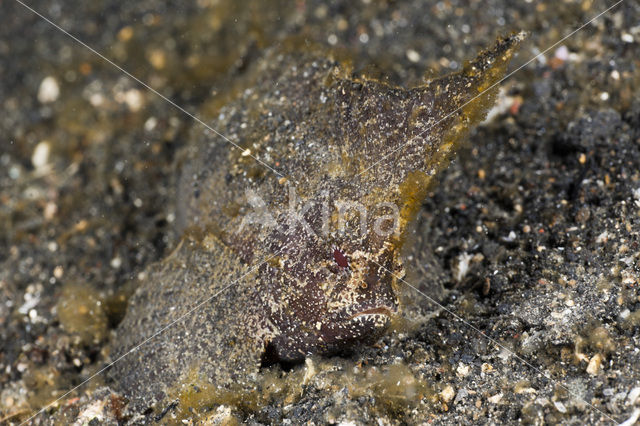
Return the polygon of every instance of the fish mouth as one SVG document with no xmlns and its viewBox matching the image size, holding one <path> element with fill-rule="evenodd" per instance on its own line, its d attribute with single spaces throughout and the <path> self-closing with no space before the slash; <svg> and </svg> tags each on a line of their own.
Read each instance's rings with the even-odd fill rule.
<svg viewBox="0 0 640 426">
<path fill-rule="evenodd" d="M 393 310 L 386 306 L 380 306 L 363 310 L 356 313 L 347 318 L 348 321 L 361 317 L 366 316 L 377 316 L 391 318 L 395 314 L 395 310 Z"/>
</svg>

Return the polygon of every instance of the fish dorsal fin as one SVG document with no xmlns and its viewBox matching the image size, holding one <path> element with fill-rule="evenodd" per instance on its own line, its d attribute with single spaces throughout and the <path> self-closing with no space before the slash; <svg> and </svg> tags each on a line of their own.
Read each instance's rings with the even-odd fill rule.
<svg viewBox="0 0 640 426">
<path fill-rule="evenodd" d="M 409 173 L 419 171 L 434 174 L 445 165 L 447 160 L 471 127 L 482 121 L 493 104 L 498 90 L 498 84 L 505 74 L 506 67 L 525 36 L 521 33 L 498 40 L 493 47 L 480 53 L 476 59 L 467 63 L 462 71 L 430 81 L 423 85 L 407 89 L 393 86 L 379 80 L 365 77 L 354 79 L 343 78 L 337 81 L 339 85 L 337 107 L 340 117 L 345 175 L 363 175 L 390 184 L 403 182 Z"/>
<path fill-rule="evenodd" d="M 342 172 L 345 179 L 356 183 L 362 196 L 369 194 L 377 200 L 392 201 L 400 206 L 402 228 L 413 219 L 437 173 L 445 167 L 472 127 L 483 120 L 494 103 L 500 82 L 504 77 L 509 62 L 526 36 L 522 32 L 498 40 L 493 47 L 480 53 L 477 58 L 465 64 L 462 71 L 430 81 L 423 85 L 407 89 L 392 86 L 381 81 L 366 78 L 338 80 L 336 106 L 339 116 Z"/>
</svg>

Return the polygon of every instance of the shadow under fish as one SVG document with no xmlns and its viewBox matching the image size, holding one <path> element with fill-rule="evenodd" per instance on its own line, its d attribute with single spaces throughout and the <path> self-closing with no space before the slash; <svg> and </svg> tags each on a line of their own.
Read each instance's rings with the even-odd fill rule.
<svg viewBox="0 0 640 426">
<path fill-rule="evenodd" d="M 498 40 L 496 45 L 465 65 L 462 71 L 405 90 L 367 77 L 354 77 L 349 69 L 332 59 L 301 51 L 270 50 L 254 67 L 252 85 L 221 110 L 214 128 L 243 146 L 236 150 L 220 138 L 197 131 L 182 162 L 178 191 L 178 224 L 184 237 L 170 256 L 146 269 L 146 276 L 130 300 L 126 316 L 116 331 L 112 359 L 126 355 L 108 371 L 114 387 L 128 399 L 133 412 L 158 415 L 166 406 L 189 403 L 179 397 L 188 388 L 205 384 L 221 391 L 255 390 L 261 365 L 301 362 L 309 354 L 341 354 L 378 340 L 401 310 L 397 298 L 403 284 L 397 279 L 404 275 L 401 253 L 409 227 L 439 170 L 443 169 L 471 127 L 483 120 L 495 99 L 499 82 L 523 37 L 522 33 Z"/>
</svg>

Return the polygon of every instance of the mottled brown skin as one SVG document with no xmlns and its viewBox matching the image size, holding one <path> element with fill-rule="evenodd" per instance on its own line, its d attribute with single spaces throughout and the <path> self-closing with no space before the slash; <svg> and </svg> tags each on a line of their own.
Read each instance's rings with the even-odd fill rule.
<svg viewBox="0 0 640 426">
<path fill-rule="evenodd" d="M 400 253 L 408 227 L 437 171 L 443 168 L 471 125 L 480 121 L 492 104 L 496 88 L 472 101 L 475 96 L 501 78 L 522 35 L 499 40 L 495 47 L 464 67 L 464 71 L 411 89 L 395 88 L 381 82 L 352 76 L 335 61 L 301 52 L 293 54 L 271 51 L 254 67 L 254 85 L 226 107 L 212 125 L 280 173 L 281 178 L 220 139 L 206 135 L 198 128 L 181 168 L 178 224 L 185 234 L 178 248 L 165 260 L 149 268 L 147 277 L 141 284 L 117 333 L 114 358 L 190 311 L 201 300 L 216 296 L 115 365 L 111 377 L 139 409 L 179 395 L 181 385 L 210 382 L 218 386 L 252 387 L 261 362 L 299 361 L 309 354 L 331 354 L 349 351 L 361 344 L 375 341 L 388 327 L 391 317 L 398 312 L 396 276 L 404 275 Z M 371 231 L 375 217 L 368 216 L 366 234 L 357 233 L 359 216 L 352 217 L 345 230 L 338 229 L 330 212 L 328 232 L 322 232 L 324 205 L 334 206 L 335 201 L 357 201 L 370 208 L 381 202 L 395 203 L 401 212 L 398 232 L 384 238 Z M 268 226 L 246 223 L 247 215 L 253 212 L 247 197 L 248 188 L 263 199 L 275 222 Z M 314 232 L 289 219 L 290 190 L 299 198 L 299 209 Z"/>
</svg>

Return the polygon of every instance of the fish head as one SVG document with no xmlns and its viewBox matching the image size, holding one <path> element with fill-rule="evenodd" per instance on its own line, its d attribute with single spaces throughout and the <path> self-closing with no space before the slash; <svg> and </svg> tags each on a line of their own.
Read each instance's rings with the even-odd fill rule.
<svg viewBox="0 0 640 426">
<path fill-rule="evenodd" d="M 306 211 L 305 225 L 283 226 L 268 238 L 274 245 L 273 250 L 280 254 L 261 267 L 259 281 L 268 291 L 258 292 L 275 336 L 267 342 L 268 347 L 266 352 L 271 360 L 290 362 L 298 361 L 311 354 L 332 354 L 349 352 L 360 345 L 375 342 L 389 327 L 399 312 L 397 293 L 397 279 L 402 276 L 402 265 L 394 242 L 398 236 L 389 232 L 378 234 L 362 229 L 353 229 L 347 224 L 365 224 L 359 220 L 345 219 L 342 228 L 334 229 L 336 214 L 327 214 L 326 199 Z M 375 220 L 371 218 L 365 223 L 375 225 Z"/>
</svg>

